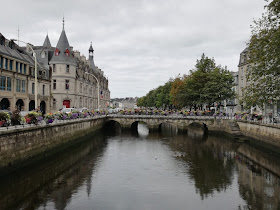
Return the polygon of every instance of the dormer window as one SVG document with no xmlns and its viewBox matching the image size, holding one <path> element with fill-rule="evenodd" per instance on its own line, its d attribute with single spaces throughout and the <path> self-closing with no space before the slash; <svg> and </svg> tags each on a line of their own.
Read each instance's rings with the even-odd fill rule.
<svg viewBox="0 0 280 210">
<path fill-rule="evenodd" d="M 45 58 L 45 53 L 46 52 L 42 51 L 41 56 L 41 58 Z"/>
<path fill-rule="evenodd" d="M 56 48 L 55 52 L 55 56 L 58 56 L 59 54 L 59 49 Z"/>
<path fill-rule="evenodd" d="M 65 54 L 67 56 L 69 56 L 70 52 L 68 49 L 66 49 Z"/>
</svg>

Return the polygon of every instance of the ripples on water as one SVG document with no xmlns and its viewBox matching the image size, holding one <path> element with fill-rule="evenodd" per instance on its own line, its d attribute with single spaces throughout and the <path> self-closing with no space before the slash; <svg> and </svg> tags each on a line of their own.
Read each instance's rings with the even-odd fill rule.
<svg viewBox="0 0 280 210">
<path fill-rule="evenodd" d="M 89 135 L 80 143 L 43 162 L 18 171 L 11 175 L 0 178 L 0 209 L 103 209 L 107 210 L 112 209 L 157 209 L 161 210 L 184 209 L 205 209 L 209 210 L 238 209 L 280 209 L 280 181 L 279 177 L 280 171 L 279 159 L 254 148 L 246 144 L 237 144 L 222 137 L 206 136 L 198 129 L 189 130 L 188 135 L 177 134 L 177 130 L 174 126 L 167 124 L 162 126 L 160 133 L 156 132 L 150 133 L 144 124 L 138 123 L 138 133 L 125 132 L 115 135 Z"/>
</svg>

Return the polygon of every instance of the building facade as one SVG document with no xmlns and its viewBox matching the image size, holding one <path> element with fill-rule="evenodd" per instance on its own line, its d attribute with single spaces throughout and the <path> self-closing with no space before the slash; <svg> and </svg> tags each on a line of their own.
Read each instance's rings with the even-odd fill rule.
<svg viewBox="0 0 280 210">
<path fill-rule="evenodd" d="M 59 39 L 56 46 L 52 48 L 48 35 L 46 37 L 42 46 L 34 46 L 29 44 L 32 48 L 19 46 L 12 40 L 8 40 L 0 33 L 0 110 L 13 110 L 17 108 L 22 111 L 30 111 L 35 109 L 35 61 L 32 53 L 32 49 L 35 51 L 37 60 L 37 103 L 43 113 L 54 112 L 67 107 L 86 107 L 91 110 L 96 109 L 106 110 L 109 106 L 110 98 L 110 94 L 108 80 L 105 76 L 103 71 L 94 65 L 94 51 L 91 43 L 89 50 L 89 57 L 88 59 L 70 46 L 66 34 L 63 20 L 63 28 Z"/>
<path fill-rule="evenodd" d="M 79 107 L 86 107 L 91 110 L 94 109 L 100 109 L 105 110 L 109 107 L 110 95 L 108 84 L 108 79 L 105 78 L 104 74 L 94 63 L 94 51 L 91 43 L 89 50 L 89 57 L 87 60 L 85 56 L 81 55 L 79 51 L 73 49 L 69 44 L 64 27 L 64 25 L 60 37 L 49 62 L 49 65 L 52 72 L 51 81 L 51 88 L 52 96 L 51 109 L 53 112 L 62 108 Z"/>
<path fill-rule="evenodd" d="M 238 103 L 238 107 L 237 111 L 241 112 L 258 113 L 267 116 L 270 114 L 275 117 L 280 115 L 280 102 L 279 100 L 277 104 L 272 104 L 271 102 L 267 102 L 267 103 L 263 105 L 263 109 L 257 106 L 253 107 L 252 106 L 250 110 L 245 110 L 244 108 L 244 104 L 241 103 L 240 100 L 243 96 L 243 90 L 250 85 L 250 81 L 248 81 L 246 76 L 247 74 L 248 69 L 250 65 L 248 61 L 249 57 L 248 52 L 248 48 L 246 48 L 241 52 L 240 56 L 238 68 L 238 89 L 237 93 L 239 101 Z"/>
<path fill-rule="evenodd" d="M 30 52 L 20 47 L 12 40 L 8 40 L 0 33 L 0 68 L 1 74 L 0 87 L 0 110 L 11 110 L 18 109 L 22 111 L 32 111 L 35 107 L 34 83 L 35 67 L 35 61 Z M 49 107 L 50 98 L 50 94 L 49 87 L 50 81 L 49 77 L 47 73 L 48 69 L 42 66 L 37 68 L 38 80 L 38 99 L 37 103 L 42 105 L 41 109 L 43 113 L 50 111 L 50 105 Z"/>
</svg>

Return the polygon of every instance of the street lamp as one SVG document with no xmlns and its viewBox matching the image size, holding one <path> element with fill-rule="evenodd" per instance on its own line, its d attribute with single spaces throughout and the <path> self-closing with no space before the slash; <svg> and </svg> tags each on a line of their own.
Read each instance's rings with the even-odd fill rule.
<svg viewBox="0 0 280 210">
<path fill-rule="evenodd" d="M 25 44 L 32 50 L 34 59 L 35 59 L 35 76 L 34 74 L 35 78 L 35 89 L 34 87 L 35 91 L 35 110 L 37 107 L 37 63 L 36 54 L 32 47 L 31 46 L 31 45 L 23 41 L 15 39 L 11 39 L 11 41 L 16 41 L 21 42 Z"/>
<path fill-rule="evenodd" d="M 100 87 L 99 82 L 97 78 L 97 77 L 94 76 L 94 75 L 87 72 L 84 72 L 87 74 L 92 76 L 96 79 L 97 83 L 97 87 L 98 87 L 97 91 L 98 95 L 97 93 L 98 101 L 98 110 L 99 112 L 100 104 L 100 100 L 99 93 L 100 95 L 99 90 L 99 85 Z"/>
</svg>

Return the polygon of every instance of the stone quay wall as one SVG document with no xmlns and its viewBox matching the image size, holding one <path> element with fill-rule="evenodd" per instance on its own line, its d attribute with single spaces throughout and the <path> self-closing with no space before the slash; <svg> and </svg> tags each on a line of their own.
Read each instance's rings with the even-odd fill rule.
<svg viewBox="0 0 280 210">
<path fill-rule="evenodd" d="M 127 116 L 110 115 L 106 116 L 102 116 L 86 119 L 82 119 L 51 124 L 47 125 L 29 126 L 22 128 L 4 130 L 0 131 L 0 171 L 5 168 L 12 166 L 11 168 L 21 165 L 20 167 L 30 160 L 37 160 L 50 154 L 49 151 L 61 150 L 60 146 L 71 144 L 77 142 L 79 137 L 81 137 L 87 134 L 101 129 L 105 123 L 108 123 L 112 121 L 120 123 L 121 128 L 132 128 L 135 122 L 145 122 L 150 130 L 154 130 L 159 129 L 162 123 L 172 124 L 177 126 L 178 130 L 187 131 L 192 124 L 197 123 L 202 125 L 202 129 L 206 127 L 209 131 L 215 131 L 224 132 L 228 134 L 232 134 L 232 130 L 230 124 L 231 120 L 227 119 L 193 118 L 160 117 L 150 116 Z M 280 147 L 280 126 L 266 125 L 255 123 L 236 121 L 243 135 L 275 146 Z"/>
<path fill-rule="evenodd" d="M 273 145 L 280 147 L 280 126 L 278 125 L 261 124 L 252 122 L 245 122 L 237 121 L 238 124 L 242 134 L 245 136 Z"/>
<path fill-rule="evenodd" d="M 91 119 L 83 119 L 64 122 L 46 125 L 41 126 L 41 125 L 15 129 L 3 131 L 0 132 L 0 172 L 1 168 L 5 168 L 23 164 L 27 160 L 32 160 L 34 157 L 38 159 L 38 155 L 47 155 L 46 152 L 65 144 L 69 144 L 74 140 L 87 134 L 101 129 L 107 116 L 102 116 Z"/>
</svg>

